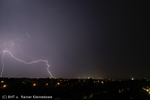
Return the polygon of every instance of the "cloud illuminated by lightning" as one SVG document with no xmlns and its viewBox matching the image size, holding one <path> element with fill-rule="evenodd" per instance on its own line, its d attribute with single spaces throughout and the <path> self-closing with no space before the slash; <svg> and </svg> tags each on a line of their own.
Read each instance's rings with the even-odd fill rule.
<svg viewBox="0 0 150 100">
<path fill-rule="evenodd" d="M 41 60 L 43 59 L 38 60 L 34 60 L 31 56 L 27 55 L 19 46 L 20 45 L 15 44 L 16 41 L 24 41 L 30 38 L 31 37 L 27 34 L 29 33 L 26 33 L 27 38 L 25 39 L 16 39 L 10 40 L 12 41 L 1 45 L 0 46 L 1 49 L 2 47 L 2 51 L 0 53 L 2 53 L 1 62 L 2 62 L 2 66 L 1 77 L 2 77 L 4 69 L 5 64 L 4 63 L 4 57 L 5 53 L 7 53 L 13 58 L 16 60 L 25 64 L 32 64 L 40 62 L 44 62 L 46 64 L 47 68 L 47 72 L 49 73 L 50 77 L 52 77 L 52 75 L 50 71 L 49 70 L 50 65 L 47 60 Z M 29 62 L 27 62 L 16 57 L 11 53 L 11 49 L 15 46 L 17 46 L 17 47 L 26 57 L 30 57 L 33 61 Z"/>
</svg>

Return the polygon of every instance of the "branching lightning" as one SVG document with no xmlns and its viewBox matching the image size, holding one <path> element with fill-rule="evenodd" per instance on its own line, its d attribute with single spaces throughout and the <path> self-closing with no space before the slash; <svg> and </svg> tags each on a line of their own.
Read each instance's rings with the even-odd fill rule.
<svg viewBox="0 0 150 100">
<path fill-rule="evenodd" d="M 27 38 L 25 39 L 14 39 L 10 42 L 6 43 L 2 45 L 0 45 L 0 48 L 4 49 L 0 52 L 1 53 L 2 53 L 1 61 L 2 63 L 2 70 L 0 75 L 2 75 L 0 77 L 4 76 L 3 75 L 4 68 L 5 64 L 4 63 L 4 59 L 5 53 L 7 53 L 13 58 L 16 60 L 25 64 L 32 64 L 40 62 L 44 62 L 46 64 L 47 68 L 47 72 L 49 73 L 50 77 L 52 77 L 52 75 L 50 71 L 49 70 L 50 65 L 47 60 L 41 60 L 43 59 L 38 60 L 34 60 L 31 56 L 27 55 L 20 47 L 20 46 L 14 43 L 17 41 L 24 41 L 30 38 L 30 36 L 26 33 Z M 20 50 L 23 54 L 24 55 L 27 57 L 29 57 L 34 61 L 28 62 L 27 62 L 14 56 L 11 52 L 11 49 L 15 46 L 17 46 L 18 50 Z"/>
</svg>

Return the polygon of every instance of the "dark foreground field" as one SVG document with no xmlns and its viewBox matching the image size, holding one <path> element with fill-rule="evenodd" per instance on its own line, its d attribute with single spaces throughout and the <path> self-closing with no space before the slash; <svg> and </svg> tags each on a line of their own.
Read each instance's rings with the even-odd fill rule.
<svg viewBox="0 0 150 100">
<path fill-rule="evenodd" d="M 37 100 L 41 99 L 48 100 L 150 100 L 150 90 L 149 88 L 150 82 L 148 79 L 136 80 L 125 80 L 105 79 L 101 80 L 95 79 L 48 79 L 50 78 L 45 79 L 41 79 L 21 78 L 1 78 L 0 81 L 0 99 L 21 99 L 26 100 L 33 99 Z"/>
</svg>

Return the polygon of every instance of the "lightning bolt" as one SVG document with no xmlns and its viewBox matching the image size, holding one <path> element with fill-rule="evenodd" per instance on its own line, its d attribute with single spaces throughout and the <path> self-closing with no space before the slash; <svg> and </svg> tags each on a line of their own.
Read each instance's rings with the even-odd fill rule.
<svg viewBox="0 0 150 100">
<path fill-rule="evenodd" d="M 12 39 L 12 41 L 7 43 L 0 46 L 2 49 L 4 47 L 6 48 L 1 52 L 0 53 L 2 53 L 2 58 L 1 56 L 2 62 L 2 66 L 1 77 L 2 77 L 4 69 L 5 64 L 4 63 L 4 57 L 5 53 L 7 53 L 13 58 L 16 60 L 25 64 L 32 64 L 40 62 L 44 62 L 46 64 L 47 68 L 47 72 L 49 73 L 50 77 L 52 77 L 52 75 L 50 71 L 49 70 L 50 65 L 47 60 L 41 60 L 43 59 L 38 60 L 34 60 L 31 56 L 27 55 L 19 46 L 20 45 L 15 44 L 15 41 L 24 41 L 30 38 L 31 37 L 27 34 L 29 33 L 26 33 L 27 38 L 25 39 L 20 40 L 22 39 Z M 13 47 L 13 46 L 17 46 L 20 51 L 27 57 L 29 57 L 34 61 L 28 62 L 27 62 L 16 57 L 10 52 Z M 5 46 L 9 45 L 10 45 L 10 48 L 5 47 Z"/>
</svg>

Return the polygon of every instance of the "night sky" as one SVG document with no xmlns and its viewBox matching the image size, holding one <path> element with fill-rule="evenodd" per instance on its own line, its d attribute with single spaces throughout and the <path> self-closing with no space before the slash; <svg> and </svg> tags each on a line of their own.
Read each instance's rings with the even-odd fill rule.
<svg viewBox="0 0 150 100">
<path fill-rule="evenodd" d="M 150 71 L 150 44 L 148 34 L 148 22 L 149 14 L 148 7 L 149 7 L 148 3 L 143 0 L 75 0 L 0 0 L 0 45 L 4 44 L 11 41 L 13 39 L 27 39 L 22 41 L 15 41 L 15 45 L 16 44 L 28 55 L 32 56 L 36 60 L 41 59 L 48 60 L 49 64 L 51 65 L 49 69 L 53 76 L 57 78 L 83 78 L 87 77 L 98 78 L 132 78 L 130 77 L 139 78 L 145 78 L 150 76 L 149 69 Z M 46 67 L 45 63 L 40 62 L 35 64 L 30 65 L 26 65 L 16 60 L 6 53 L 4 57 L 4 61 L 5 65 L 4 68 L 3 77 L 49 77 Z M 32 61 L 32 59 L 24 55 L 15 46 L 11 51 L 11 53 L 20 59 L 24 60 L 28 62 Z M 5 50 L 1 46 L 0 51 Z M 27 33 L 31 38 L 27 38 Z M 0 66 L 2 66 L 2 62 L 0 62 Z M 2 67 L 0 67 L 0 71 L 2 71 Z M 0 56 L 2 56 L 1 52 Z"/>
</svg>

